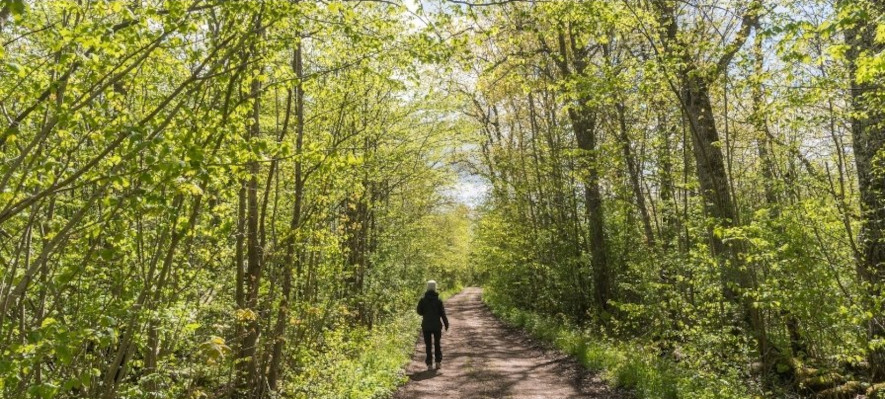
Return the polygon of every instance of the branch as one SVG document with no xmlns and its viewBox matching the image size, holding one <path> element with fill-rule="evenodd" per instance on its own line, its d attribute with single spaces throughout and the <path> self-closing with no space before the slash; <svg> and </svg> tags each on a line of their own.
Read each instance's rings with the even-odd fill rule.
<svg viewBox="0 0 885 399">
<path fill-rule="evenodd" d="M 714 71 L 714 76 L 718 75 L 727 68 L 736 54 L 744 44 L 748 38 L 751 31 L 754 27 L 758 25 L 761 15 L 762 5 L 760 0 L 753 0 L 748 7 L 742 18 L 742 22 L 741 27 L 733 41 L 725 47 L 725 52 L 718 61 Z"/>
<path fill-rule="evenodd" d="M 448 2 L 456 4 L 465 5 L 471 7 L 490 6 L 503 5 L 511 3 L 521 3 L 519 2 L 529 3 L 536 2 L 531 0 L 502 0 L 492 1 L 480 3 L 476 3 L 468 1 L 458 0 L 447 0 Z"/>
</svg>

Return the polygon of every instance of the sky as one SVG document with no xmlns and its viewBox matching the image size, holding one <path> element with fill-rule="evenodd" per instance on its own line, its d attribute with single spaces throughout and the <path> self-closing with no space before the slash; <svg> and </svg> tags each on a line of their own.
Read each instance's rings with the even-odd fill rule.
<svg viewBox="0 0 885 399">
<path fill-rule="evenodd" d="M 451 192 L 447 194 L 452 196 L 455 200 L 466 205 L 472 209 L 474 209 L 481 204 L 489 189 L 488 183 L 481 178 L 475 175 L 463 174 L 459 174 L 459 177 L 451 189 Z"/>
<path fill-rule="evenodd" d="M 459 170 L 457 179 L 451 187 L 443 190 L 445 195 L 460 203 L 462 203 L 473 209 L 479 206 L 489 191 L 488 181 L 480 177 L 463 170 Z M 411 18 L 413 23 L 416 28 L 427 27 L 427 21 L 423 18 L 415 14 L 422 0 L 401 0 L 405 7 L 412 13 Z M 425 7 L 432 6 L 425 2 Z"/>
</svg>

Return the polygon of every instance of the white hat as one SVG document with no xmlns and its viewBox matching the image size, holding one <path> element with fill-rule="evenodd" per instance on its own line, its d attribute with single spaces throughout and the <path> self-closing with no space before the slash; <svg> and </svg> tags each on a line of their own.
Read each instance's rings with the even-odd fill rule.
<svg viewBox="0 0 885 399">
<path fill-rule="evenodd" d="M 435 280 L 431 280 L 427 281 L 427 290 L 431 291 L 435 291 L 436 289 L 437 284 Z"/>
</svg>

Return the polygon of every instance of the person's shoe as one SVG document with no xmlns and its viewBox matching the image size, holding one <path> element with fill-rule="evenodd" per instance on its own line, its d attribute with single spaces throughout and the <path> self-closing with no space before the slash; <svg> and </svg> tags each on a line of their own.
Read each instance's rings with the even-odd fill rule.
<svg viewBox="0 0 885 399">
<path fill-rule="evenodd" d="M 432 364 L 427 364 L 427 371 L 431 371 L 433 369 Z"/>
<path fill-rule="evenodd" d="M 441 363 L 436 363 L 435 369 L 437 370 L 441 369 Z"/>
</svg>

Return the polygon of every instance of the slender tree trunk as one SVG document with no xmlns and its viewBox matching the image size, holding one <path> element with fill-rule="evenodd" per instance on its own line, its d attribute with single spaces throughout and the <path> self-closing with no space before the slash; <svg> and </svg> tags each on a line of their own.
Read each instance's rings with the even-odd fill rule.
<svg viewBox="0 0 885 399">
<path fill-rule="evenodd" d="M 244 309 L 249 312 L 244 321 L 245 329 L 237 360 L 240 364 L 239 388 L 248 392 L 258 392 L 260 386 L 256 354 L 260 333 L 258 301 L 262 270 L 262 250 L 259 239 L 259 222 L 258 175 L 261 167 L 256 159 L 252 159 L 246 164 L 249 175 L 246 185 L 246 264 L 244 276 L 244 292 L 245 296 Z M 253 102 L 251 120 L 248 127 L 249 141 L 258 140 L 260 136 L 261 84 L 256 75 L 251 80 L 249 96 Z M 250 57 L 257 57 L 257 43 L 252 46 Z M 256 28 L 260 27 L 261 16 L 256 16 Z M 256 35 L 260 37 L 261 33 L 256 31 Z"/>
<path fill-rule="evenodd" d="M 304 182 L 302 174 L 302 162 L 301 157 L 303 145 L 304 122 L 302 50 L 300 42 L 293 53 L 293 66 L 298 82 L 292 90 L 294 94 L 296 139 L 295 144 L 295 170 L 294 174 L 295 188 L 295 196 L 289 234 L 286 239 L 284 259 L 281 266 L 282 276 L 282 296 L 278 311 L 277 322 L 274 332 L 275 343 L 268 373 L 268 382 L 270 389 L 276 390 L 286 341 L 286 327 L 289 317 L 292 286 L 292 273 L 293 265 L 299 277 L 301 273 L 301 266 L 300 257 L 296 253 L 297 232 L 301 225 Z M 287 105 L 287 120 L 289 117 L 289 110 Z"/>
<path fill-rule="evenodd" d="M 599 310 L 608 310 L 608 301 L 610 297 L 610 272 L 608 262 L 607 246 L 604 229 L 605 221 L 603 210 L 599 174 L 597 167 L 596 142 L 596 115 L 592 110 L 584 106 L 578 106 L 579 110 L 570 108 L 568 112 L 577 140 L 578 148 L 586 152 L 582 155 L 586 161 L 582 164 L 586 172 L 586 177 L 584 181 L 585 208 L 587 213 L 592 270 L 594 278 L 594 302 Z"/>
<path fill-rule="evenodd" d="M 657 246 L 651 220 L 642 189 L 637 162 L 632 152 L 628 131 L 625 107 L 621 101 L 616 104 L 619 127 L 619 139 L 627 168 L 628 176 L 639 213 L 645 235 L 646 243 L 653 249 Z"/>
<path fill-rule="evenodd" d="M 246 222 L 246 185 L 244 181 L 240 181 L 239 184 L 237 208 L 237 219 L 235 251 L 236 282 L 235 299 L 238 309 L 243 309 L 245 306 L 245 248 Z M 237 332 L 237 337 L 240 337 L 241 330 Z"/>
<path fill-rule="evenodd" d="M 663 116 L 659 116 L 657 129 L 660 136 L 660 143 L 657 149 L 657 155 L 659 164 L 658 173 L 657 173 L 659 181 L 660 210 L 662 225 L 660 234 L 661 238 L 661 246 L 666 250 L 670 248 L 674 237 L 677 231 L 676 205 L 674 196 L 673 169 L 671 150 L 671 141 L 675 128 L 668 124 Z"/>
</svg>

